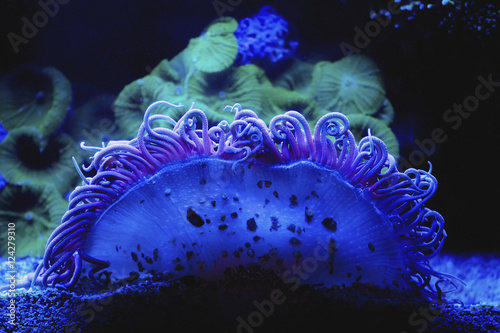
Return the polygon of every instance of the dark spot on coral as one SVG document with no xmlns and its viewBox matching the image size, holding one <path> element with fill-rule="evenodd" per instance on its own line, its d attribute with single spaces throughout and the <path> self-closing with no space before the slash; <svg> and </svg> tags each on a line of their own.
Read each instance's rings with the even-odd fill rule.
<svg viewBox="0 0 500 333">
<path fill-rule="evenodd" d="M 370 244 L 369 242 L 368 247 L 372 253 L 373 251 L 374 253 L 375 249 L 374 246 L 371 242 Z"/>
<path fill-rule="evenodd" d="M 266 205 L 271 201 L 269 199 L 265 198 L 265 205 Z"/>
<path fill-rule="evenodd" d="M 119 252 L 118 246 L 116 244 L 115 246 L 116 252 Z"/>
<path fill-rule="evenodd" d="M 252 245 L 248 242 L 247 242 L 244 244 L 246 248 L 250 248 L 251 246 Z"/>
<path fill-rule="evenodd" d="M 222 223 L 223 222 L 224 222 L 226 218 L 226 217 L 224 214 L 223 217 L 222 215 L 220 219 Z"/>
<path fill-rule="evenodd" d="M 202 178 L 200 181 L 200 185 L 205 185 L 206 183 L 206 179 Z"/>
<path fill-rule="evenodd" d="M 263 181 L 261 180 L 259 180 L 257 184 L 258 188 L 261 189 L 262 189 L 263 185 Z"/>
<path fill-rule="evenodd" d="M 211 201 L 211 205 L 214 207 L 216 207 L 216 201 Z"/>
<path fill-rule="evenodd" d="M 194 252 L 192 251 L 188 251 L 187 250 L 186 255 L 188 262 L 192 257 L 194 254 Z"/>
<path fill-rule="evenodd" d="M 397 288 L 399 288 L 399 283 L 398 285 L 397 281 L 393 280 L 392 285 L 396 287 Z"/>
<path fill-rule="evenodd" d="M 326 218 L 321 222 L 324 227 L 333 232 L 337 230 L 337 222 L 331 218 Z"/>
<path fill-rule="evenodd" d="M 238 251 L 234 251 L 233 253 L 236 258 L 240 258 L 240 252 Z"/>
<path fill-rule="evenodd" d="M 264 184 L 265 187 L 268 188 L 272 185 L 272 182 L 270 181 L 265 181 Z"/>
<path fill-rule="evenodd" d="M 259 236 L 254 236 L 253 239 L 256 243 L 258 241 L 262 238 Z"/>
<path fill-rule="evenodd" d="M 227 258 L 228 254 L 226 250 L 223 250 L 222 255 L 223 258 Z"/>
<path fill-rule="evenodd" d="M 201 166 L 202 168 L 206 168 L 207 164 L 206 166 L 206 163 L 202 163 Z"/>
<path fill-rule="evenodd" d="M 248 249 L 247 251 L 247 255 L 251 258 L 253 258 L 255 255 L 255 253 L 253 249 Z"/>
<path fill-rule="evenodd" d="M 330 239 L 329 242 L 328 246 L 329 248 L 329 253 L 333 253 L 337 251 L 337 247 L 336 243 L 334 239 Z"/>
<path fill-rule="evenodd" d="M 254 218 L 251 218 L 247 220 L 247 229 L 251 231 L 255 231 L 257 229 L 257 225 Z"/>
<path fill-rule="evenodd" d="M 144 203 L 146 201 L 144 199 L 140 201 L 140 204 Z"/>
<path fill-rule="evenodd" d="M 237 197 L 233 197 L 233 201 L 235 202 L 239 202 L 239 198 Z"/>
<path fill-rule="evenodd" d="M 138 261 L 138 257 L 136 253 L 135 252 L 131 252 L 131 255 L 134 262 L 137 262 Z"/>
<path fill-rule="evenodd" d="M 190 245 L 195 246 L 198 244 L 195 242 L 194 242 Z"/>
<path fill-rule="evenodd" d="M 276 198 L 279 198 L 279 195 L 277 191 L 274 191 L 273 194 Z"/>
<path fill-rule="evenodd" d="M 356 265 L 356 269 L 357 271 L 361 271 L 362 268 L 358 265 Z"/>
<path fill-rule="evenodd" d="M 276 265 L 281 266 L 283 265 L 284 261 L 282 258 L 278 258 L 276 261 Z"/>
<path fill-rule="evenodd" d="M 164 191 L 164 195 L 167 197 L 170 196 L 171 192 L 171 189 L 167 189 Z"/>
<path fill-rule="evenodd" d="M 296 233 L 297 231 L 298 236 L 299 235 L 301 234 L 303 230 L 301 228 L 297 228 Z M 305 232 L 305 229 L 304 230 Z"/>
<path fill-rule="evenodd" d="M 267 254 L 265 254 L 262 256 L 258 258 L 262 260 L 265 262 L 269 261 L 270 257 L 270 255 L 266 253 Z"/>
<path fill-rule="evenodd" d="M 301 243 L 301 241 L 295 237 L 292 237 L 289 242 L 290 242 L 290 244 L 295 246 L 296 245 L 300 245 Z"/>
<path fill-rule="evenodd" d="M 290 208 L 298 207 L 297 206 L 298 204 L 296 195 L 291 195 L 290 199 L 289 197 L 290 204 Z"/>
<path fill-rule="evenodd" d="M 329 273 L 331 276 L 334 272 L 334 254 L 337 250 L 335 240 L 331 239 L 330 240 L 328 246 L 328 251 L 330 254 L 329 260 L 328 263 Z"/>
<path fill-rule="evenodd" d="M 147 256 L 145 258 L 146 263 L 151 264 L 153 264 L 153 259 L 151 257 Z"/>
<path fill-rule="evenodd" d="M 221 230 L 226 230 L 228 228 L 227 224 L 222 224 L 218 226 L 218 229 Z"/>
<path fill-rule="evenodd" d="M 185 267 L 183 265 L 179 264 L 177 264 L 174 269 L 176 271 L 181 271 L 185 269 Z"/>
<path fill-rule="evenodd" d="M 236 212 L 234 212 L 230 214 L 231 218 L 235 219 L 236 217 L 237 219 L 238 215 Z"/>
<path fill-rule="evenodd" d="M 314 215 L 314 214 L 313 210 L 307 207 L 305 209 L 305 217 L 307 222 L 311 222 Z"/>
<path fill-rule="evenodd" d="M 360 275 L 356 278 L 356 282 L 359 282 L 361 280 L 362 276 Z"/>
<path fill-rule="evenodd" d="M 294 259 L 295 257 L 295 261 L 298 265 L 299 264 L 301 259 L 302 259 L 303 256 L 301 252 L 299 251 L 294 251 L 293 254 Z"/>
<path fill-rule="evenodd" d="M 211 220 L 209 219 L 207 219 L 205 220 L 207 224 L 210 224 L 211 222 Z"/>
<path fill-rule="evenodd" d="M 313 192 L 312 190 L 311 195 L 317 198 L 319 198 L 318 194 L 314 191 Z"/>
<path fill-rule="evenodd" d="M 141 253 L 141 257 L 144 258 L 145 257 L 144 253 Z"/>
<path fill-rule="evenodd" d="M 155 248 L 153 252 L 153 257 L 154 261 L 157 261 L 158 259 L 158 252 L 159 252 L 158 248 Z"/>
<path fill-rule="evenodd" d="M 186 246 L 184 242 L 181 242 L 182 247 L 184 250 Z"/>
<path fill-rule="evenodd" d="M 137 245 L 137 250 L 140 251 L 140 244 Z"/>
<path fill-rule="evenodd" d="M 350 278 L 351 278 L 352 274 L 351 276 L 351 273 L 347 273 L 347 277 Z"/>
<path fill-rule="evenodd" d="M 228 199 L 228 197 L 226 193 L 222 193 L 221 196 L 222 200 L 227 201 Z"/>
<path fill-rule="evenodd" d="M 139 271 L 139 272 L 143 272 L 145 269 L 142 264 L 143 263 L 139 262 L 137 264 Z"/>
<path fill-rule="evenodd" d="M 200 227 L 204 225 L 204 222 L 202 218 L 195 212 L 189 207 L 187 211 L 187 219 L 192 225 L 196 227 Z"/>
<path fill-rule="evenodd" d="M 274 217 L 271 217 L 271 226 L 270 230 L 275 230 L 277 231 L 279 227 L 281 227 L 281 225 L 279 225 L 279 223 L 278 218 Z"/>
<path fill-rule="evenodd" d="M 296 230 L 296 226 L 294 224 L 290 224 L 287 228 L 287 230 L 292 231 L 290 232 L 295 232 Z"/>
</svg>

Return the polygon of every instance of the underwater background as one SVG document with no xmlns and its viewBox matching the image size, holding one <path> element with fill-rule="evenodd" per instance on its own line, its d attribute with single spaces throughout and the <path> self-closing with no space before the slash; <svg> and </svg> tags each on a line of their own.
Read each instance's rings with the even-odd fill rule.
<svg viewBox="0 0 500 333">
<path fill-rule="evenodd" d="M 36 290 L 32 292 L 18 291 L 17 328 L 7 323 L 9 298 L 2 295 L 2 329 L 6 332 L 83 332 L 144 331 L 161 323 L 162 331 L 177 332 L 211 331 L 222 332 L 292 332 L 325 327 L 334 332 L 500 332 L 500 235 L 499 217 L 498 130 L 500 106 L 500 40 L 498 35 L 499 3 L 482 1 L 331 1 L 327 5 L 318 1 L 252 1 L 248 0 L 192 1 L 88 1 L 78 0 L 4 1 L 0 3 L 0 139 L 0 183 L 0 230 L 2 270 L 8 276 L 8 227 L 15 220 L 16 259 L 19 276 L 32 271 L 43 254 L 45 243 L 67 208 L 67 193 L 81 182 L 70 158 L 75 155 L 79 165 L 91 155 L 78 148 L 80 140 L 99 147 L 101 141 L 131 139 L 138 127 L 125 112 L 132 106 L 143 110 L 159 96 L 172 96 L 172 102 L 179 102 L 186 87 L 174 86 L 172 91 L 160 93 L 130 85 L 142 78 L 144 86 L 157 84 L 146 79 L 164 59 L 171 60 L 196 42 L 189 43 L 221 16 L 232 17 L 238 22 L 257 14 L 267 4 L 283 19 L 271 22 L 272 27 L 286 21 L 284 44 L 268 57 L 251 56 L 265 51 L 265 45 L 256 51 L 243 42 L 246 31 L 236 30 L 238 45 L 226 48 L 201 45 L 201 53 L 207 51 L 212 62 L 200 70 L 209 71 L 224 64 L 224 56 L 261 67 L 272 83 L 298 93 L 273 96 L 274 113 L 302 107 L 314 122 L 323 109 L 332 106 L 318 97 L 309 104 L 305 97 L 315 84 L 312 65 L 324 60 L 333 63 L 353 54 L 366 57 L 362 65 L 379 68 L 384 94 L 375 98 L 371 91 L 351 92 L 357 100 L 381 98 L 372 117 L 395 138 L 400 170 L 412 167 L 427 170 L 432 162 L 432 173 L 438 180 L 439 188 L 427 205 L 444 216 L 447 238 L 439 258 L 435 258 L 432 267 L 455 276 L 468 284 L 447 295 L 464 303 L 435 315 L 424 311 L 428 307 L 399 295 L 384 295 L 363 285 L 340 295 L 312 288 L 295 293 L 281 310 L 256 326 L 241 326 L 235 319 L 243 310 L 227 306 L 254 300 L 237 288 L 266 292 L 281 282 L 270 276 L 244 283 L 245 275 L 223 282 L 235 289 L 233 303 L 210 310 L 210 301 L 218 296 L 217 285 L 186 281 L 160 286 L 141 282 L 96 305 L 92 312 L 78 306 L 96 294 Z M 253 101 L 252 85 L 238 84 L 232 93 L 213 90 L 213 81 L 194 87 L 202 110 Z M 296 63 L 301 68 L 288 78 L 279 76 Z M 34 110 L 29 116 L 19 116 L 19 106 Z M 362 106 L 351 113 L 368 116 Z M 257 34 L 278 33 L 266 27 Z M 71 325 L 50 326 L 67 320 Z M 49 307 L 60 311 L 47 314 Z M 163 321 L 164 311 L 171 311 Z"/>
</svg>

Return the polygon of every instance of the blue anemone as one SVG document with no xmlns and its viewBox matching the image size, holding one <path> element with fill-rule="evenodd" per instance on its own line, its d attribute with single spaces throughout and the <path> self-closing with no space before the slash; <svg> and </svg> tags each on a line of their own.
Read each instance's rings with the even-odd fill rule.
<svg viewBox="0 0 500 333">
<path fill-rule="evenodd" d="M 351 285 L 357 282 L 402 289 L 415 289 L 428 298 L 437 296 L 436 283 L 449 277 L 428 267 L 428 260 L 438 254 L 446 237 L 442 215 L 424 206 L 436 190 L 437 182 L 430 172 L 414 169 L 399 172 L 384 143 L 376 137 L 368 136 L 356 143 L 349 129 L 349 120 L 341 113 L 329 113 L 320 118 L 312 132 L 305 118 L 295 110 L 273 117 L 268 127 L 252 110 L 243 110 L 239 104 L 230 107 L 234 114 L 233 123 L 223 121 L 210 129 L 204 111 L 191 107 L 177 122 L 165 115 L 151 115 L 152 110 L 159 105 L 177 107 L 161 100 L 152 104 L 146 111 L 136 139 L 109 143 L 106 147 L 83 147 L 96 151 L 87 170 L 96 169 L 96 175 L 87 179 L 71 193 L 68 211 L 48 241 L 43 262 L 38 268 L 33 281 L 48 286 L 74 287 L 85 265 L 89 265 L 90 277 L 105 269 L 118 278 L 133 272 L 169 272 L 175 277 L 194 275 L 217 280 L 227 267 L 256 264 L 282 275 L 284 280 L 330 285 Z M 172 124 L 173 129 L 151 126 L 158 119 Z"/>
</svg>

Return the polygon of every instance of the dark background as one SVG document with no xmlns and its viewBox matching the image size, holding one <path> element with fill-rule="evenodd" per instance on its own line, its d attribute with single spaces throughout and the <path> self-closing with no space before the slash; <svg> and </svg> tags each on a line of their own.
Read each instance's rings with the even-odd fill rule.
<svg viewBox="0 0 500 333">
<path fill-rule="evenodd" d="M 441 12 L 435 9 L 420 11 L 411 20 L 409 12 L 393 15 L 389 24 L 362 49 L 362 53 L 371 56 L 380 67 L 385 77 L 387 95 L 396 110 L 396 117 L 392 127 L 400 141 L 402 158 L 407 158 L 415 147 L 414 140 L 428 139 L 433 128 L 443 128 L 448 139 L 437 147 L 427 159 L 433 163 L 433 173 L 439 181 L 439 189 L 428 206 L 445 216 L 448 237 L 444 250 L 450 252 L 499 251 L 498 187 L 498 130 L 500 106 L 500 87 L 454 131 L 442 118 L 445 110 L 463 102 L 464 98 L 474 93 L 480 75 L 486 78 L 492 73 L 495 82 L 500 82 L 499 67 L 500 57 L 498 37 L 471 28 L 481 17 L 478 1 L 468 11 Z M 204 27 L 218 16 L 212 1 L 141 1 L 137 0 L 101 1 L 70 0 L 66 5 L 60 5 L 59 12 L 26 44 L 21 44 L 16 55 L 7 38 L 7 32 L 21 33 L 23 15 L 31 21 L 34 14 L 40 10 L 37 1 L 1 0 L 0 5 L 0 76 L 26 61 L 58 68 L 73 84 L 74 106 L 80 105 L 93 96 L 105 92 L 117 95 L 125 85 L 148 74 L 148 68 L 153 68 L 164 58 L 170 59 L 186 47 L 190 38 L 198 36 Z M 364 31 L 365 24 L 370 21 L 369 10 L 386 8 L 387 1 L 330 1 L 328 6 L 315 1 L 270 1 L 232 0 L 237 4 L 233 11 L 224 13 L 239 19 L 255 14 L 265 4 L 269 4 L 297 28 L 300 37 L 299 56 L 303 59 L 337 60 L 343 56 L 338 44 L 345 42 L 352 45 L 356 26 Z M 427 164 L 420 164 L 419 168 L 428 169 Z M 453 22 L 453 28 L 448 32 L 449 22 Z M 448 21 L 439 26 L 445 16 Z"/>
</svg>

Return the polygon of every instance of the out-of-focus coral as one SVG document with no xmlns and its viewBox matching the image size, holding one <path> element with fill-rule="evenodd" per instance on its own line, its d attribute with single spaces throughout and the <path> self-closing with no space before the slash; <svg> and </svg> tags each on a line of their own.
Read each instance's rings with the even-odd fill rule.
<svg viewBox="0 0 500 333">
<path fill-rule="evenodd" d="M 339 111 L 347 115 L 359 113 L 369 115 L 376 113 L 383 103 L 385 99 L 385 90 L 381 73 L 376 64 L 369 58 L 363 55 L 352 55 L 335 62 L 322 61 L 317 63 L 313 72 L 312 87 L 312 95 L 317 101 L 320 109 L 330 111 Z"/>
<path fill-rule="evenodd" d="M 161 106 L 155 112 L 161 113 L 165 111 L 170 116 L 174 118 L 179 117 L 190 107 L 191 103 L 195 102 L 195 107 L 206 110 L 209 122 L 213 124 L 225 120 L 230 120 L 234 116 L 228 111 L 223 111 L 226 105 L 233 104 L 238 100 L 257 111 L 264 119 L 271 119 L 273 112 L 267 98 L 267 91 L 273 87 L 262 69 L 254 65 L 232 66 L 224 71 L 213 73 L 204 72 L 197 70 L 190 72 L 185 59 L 188 53 L 185 49 L 183 52 L 170 61 L 164 60 L 147 76 L 133 82 L 125 87 L 119 95 L 113 106 L 116 121 L 121 130 L 130 138 L 137 134 L 137 128 L 143 120 L 143 113 L 148 104 L 156 100 L 167 100 L 174 104 L 183 105 L 184 108 L 164 110 Z M 165 126 L 164 122 L 158 121 L 157 126 Z"/>
<path fill-rule="evenodd" d="M 9 184 L 34 184 L 44 186 L 52 184 L 62 193 L 66 192 L 71 188 L 75 186 L 76 178 L 74 174 L 74 168 L 72 160 L 72 156 L 78 156 L 77 146 L 71 137 L 63 133 L 45 138 L 40 135 L 34 127 L 22 127 L 10 131 L 6 139 L 0 145 L 0 170 Z"/>
<path fill-rule="evenodd" d="M 286 110 L 294 110 L 299 112 L 305 116 L 309 120 L 317 119 L 318 106 L 316 101 L 310 97 L 310 87 L 314 65 L 297 59 L 294 59 L 283 71 L 272 80 L 273 89 L 266 90 L 267 99 L 269 100 L 273 109 L 273 114 L 278 114 Z"/>
<path fill-rule="evenodd" d="M 7 184 L 7 186 L 0 190 L 0 226 L 6 231 L 8 223 L 15 223 L 18 236 L 15 241 L 16 245 L 16 256 L 32 255 L 37 256 L 43 254 L 48 237 L 54 228 L 60 224 L 61 219 L 67 208 L 67 203 L 56 189 L 48 184 L 43 185 L 28 185 L 30 184 L 17 185 Z M 7 231 L 0 234 L 0 241 L 7 245 Z M 7 251 L 7 246 L 3 246 L 0 254 L 6 257 Z"/>
<path fill-rule="evenodd" d="M 129 84 L 121 91 L 114 103 L 113 108 L 116 121 L 121 131 L 128 137 L 134 137 L 137 133 L 137 124 L 142 122 L 143 114 L 144 111 L 154 98 L 154 92 L 156 88 L 166 83 L 158 77 L 153 75 L 148 75 Z"/>
<path fill-rule="evenodd" d="M 7 130 L 11 130 L 23 126 L 32 126 L 37 129 L 41 136 L 45 136 L 51 134 L 61 125 L 65 118 L 72 99 L 71 84 L 61 72 L 54 68 L 50 67 L 43 67 L 33 64 L 27 64 L 19 67 L 13 70 L 0 80 L 0 121 Z"/>
<path fill-rule="evenodd" d="M 289 90 L 279 87 L 274 87 L 267 91 L 267 97 L 269 100 L 272 110 L 272 114 L 274 115 L 284 111 L 285 110 L 292 110 L 300 112 L 307 119 L 315 119 L 316 114 L 317 110 L 317 105 L 316 101 L 312 100 L 306 95 L 294 90 Z"/>
<path fill-rule="evenodd" d="M 295 110 L 304 115 L 310 124 L 316 123 L 323 114 L 334 111 L 350 115 L 356 114 L 369 115 L 389 126 L 394 116 L 392 105 L 386 97 L 381 73 L 374 61 L 363 55 L 353 55 L 334 62 L 324 61 L 313 64 L 294 58 L 294 53 L 298 43 L 294 38 L 290 25 L 269 6 L 264 6 L 257 15 L 242 19 L 237 28 L 235 19 L 222 17 L 211 23 L 198 38 L 192 38 L 188 46 L 171 60 L 163 60 L 146 76 L 127 85 L 119 95 L 113 106 L 116 122 L 127 138 L 134 138 L 137 128 L 143 120 L 143 112 L 153 101 L 164 100 L 184 107 L 167 109 L 160 105 L 153 113 L 166 114 L 173 118 L 180 118 L 194 101 L 196 108 L 205 110 L 210 126 L 223 120 L 230 121 L 233 115 L 224 108 L 237 102 L 254 111 L 265 121 L 269 121 L 273 116 L 287 110 Z M 235 60 L 233 43 L 237 37 L 239 55 Z M 391 151 L 397 153 L 397 141 L 388 140 L 390 147 L 395 146 Z M 154 125 L 166 126 L 165 120 L 159 120 Z M 380 131 L 373 130 L 374 135 Z M 381 127 L 377 122 L 374 126 Z"/>
<path fill-rule="evenodd" d="M 293 59 L 293 62 L 286 68 L 276 77 L 271 81 L 275 87 L 280 87 L 291 91 L 295 91 L 304 94 L 308 94 L 310 90 L 310 86 L 312 79 L 312 75 L 314 68 L 314 64 L 303 61 L 297 59 Z"/>
<path fill-rule="evenodd" d="M 377 137 L 385 143 L 390 154 L 392 154 L 396 160 L 399 158 L 399 145 L 397 139 L 395 135 L 389 127 L 383 121 L 370 116 L 365 115 L 361 114 L 353 114 L 348 116 L 350 124 L 350 128 L 357 142 L 362 138 L 368 136 L 368 130 L 370 130 L 370 135 Z"/>
<path fill-rule="evenodd" d="M 276 10 L 270 6 L 265 6 L 255 15 L 241 20 L 234 34 L 238 40 L 238 62 L 241 64 L 257 64 L 264 67 L 293 57 L 298 46 L 298 42 L 296 38 L 292 27 L 284 18 L 277 14 Z"/>
<path fill-rule="evenodd" d="M 387 125 L 391 124 L 394 118 L 394 109 L 392 103 L 386 98 L 377 112 L 374 114 L 372 116 L 382 121 Z"/>
<path fill-rule="evenodd" d="M 265 94 L 266 90 L 271 88 L 271 84 L 264 72 L 258 67 L 254 65 L 246 65 L 232 68 L 224 75 L 214 75 L 202 73 L 197 73 L 191 78 L 188 88 L 188 95 L 195 103 L 195 107 L 200 102 L 207 106 L 206 113 L 208 118 L 211 123 L 216 123 L 222 120 L 230 121 L 234 115 L 224 109 L 226 105 L 235 103 L 239 101 L 246 107 L 254 109 L 263 119 L 269 119 L 274 115 L 266 103 Z M 164 100 L 168 96 L 156 95 L 157 99 Z"/>
<path fill-rule="evenodd" d="M 238 44 L 234 32 L 238 24 L 235 19 L 227 17 L 223 17 L 214 21 L 199 37 L 191 39 L 187 49 L 193 63 L 194 67 L 202 72 L 209 73 L 219 72 L 230 67 L 233 63 L 238 53 Z"/>
<path fill-rule="evenodd" d="M 98 146 L 103 142 L 107 142 L 111 140 L 123 137 L 116 123 L 112 109 L 112 105 L 116 96 L 105 93 L 92 98 L 71 112 L 64 126 L 64 130 L 68 132 L 71 137 L 78 142 L 85 142 L 85 145 Z"/>
</svg>

